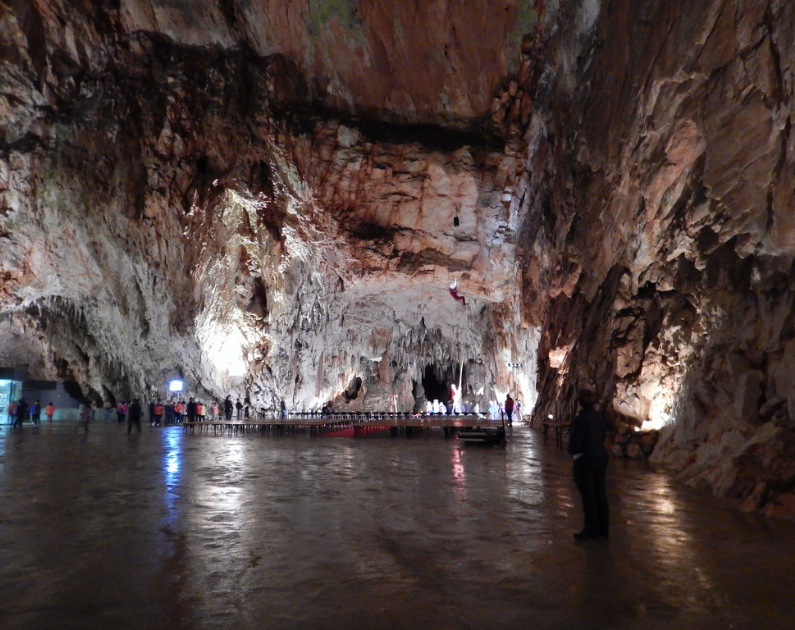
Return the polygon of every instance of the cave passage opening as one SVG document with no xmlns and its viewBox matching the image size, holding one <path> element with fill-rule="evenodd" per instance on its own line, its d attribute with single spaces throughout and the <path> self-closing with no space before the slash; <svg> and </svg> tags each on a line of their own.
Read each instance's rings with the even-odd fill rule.
<svg viewBox="0 0 795 630">
<path fill-rule="evenodd" d="M 423 375 L 421 383 L 424 391 L 426 401 L 438 400 L 449 407 L 453 397 L 452 385 L 458 385 L 459 376 L 460 364 L 447 367 L 443 371 L 438 366 L 430 365 L 426 366 Z M 461 373 L 462 391 L 466 391 L 466 366 Z"/>
<path fill-rule="evenodd" d="M 447 403 L 451 397 L 450 389 L 445 379 L 448 374 L 438 375 L 436 367 L 432 365 L 427 365 L 423 373 L 422 384 L 426 400 L 430 401 L 437 400 Z"/>
</svg>

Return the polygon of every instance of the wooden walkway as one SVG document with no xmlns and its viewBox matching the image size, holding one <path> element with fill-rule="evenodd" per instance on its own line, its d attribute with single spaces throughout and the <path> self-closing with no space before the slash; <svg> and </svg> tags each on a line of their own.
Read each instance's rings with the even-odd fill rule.
<svg viewBox="0 0 795 630">
<path fill-rule="evenodd" d="M 235 435 L 256 432 L 273 435 L 281 435 L 309 430 L 312 435 L 332 435 L 359 436 L 388 431 L 393 435 L 404 433 L 408 435 L 428 428 L 441 428 L 447 433 L 456 431 L 463 428 L 482 427 L 503 427 L 502 420 L 492 420 L 476 414 L 452 415 L 418 415 L 394 413 L 365 413 L 361 414 L 333 414 L 329 417 L 321 417 L 316 414 L 297 415 L 292 414 L 286 418 L 269 418 L 234 420 L 213 420 L 197 422 L 182 422 L 183 430 L 185 434 L 206 433 L 216 435 Z"/>
</svg>

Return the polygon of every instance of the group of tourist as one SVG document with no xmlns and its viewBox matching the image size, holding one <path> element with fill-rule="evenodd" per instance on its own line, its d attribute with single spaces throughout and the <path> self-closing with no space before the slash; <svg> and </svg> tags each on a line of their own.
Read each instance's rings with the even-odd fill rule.
<svg viewBox="0 0 795 630">
<path fill-rule="evenodd" d="M 11 401 L 8 407 L 8 424 L 14 428 L 21 427 L 29 417 L 34 426 L 39 426 L 42 411 L 42 407 L 39 399 L 28 405 L 24 398 L 21 398 L 17 401 Z M 52 402 L 50 402 L 43 410 L 49 424 L 52 423 L 55 408 Z"/>
<path fill-rule="evenodd" d="M 521 421 L 521 402 L 514 400 L 509 393 L 502 404 L 495 400 L 490 400 L 488 408 L 488 418 L 494 420 L 506 420 L 508 425 L 512 426 L 514 417 Z M 480 413 L 480 406 L 465 402 L 457 404 L 455 398 L 446 404 L 436 398 L 432 401 L 428 400 L 425 407 L 425 413 L 429 415 L 442 415 L 464 413 Z"/>
<path fill-rule="evenodd" d="M 233 402 L 230 394 L 221 404 L 216 398 L 209 407 L 202 402 L 191 397 L 187 403 L 183 400 L 168 401 L 164 404 L 162 400 L 151 401 L 148 406 L 149 425 L 157 427 L 163 424 L 179 424 L 184 421 L 197 422 L 208 420 L 216 421 L 222 419 L 231 420 L 236 413 L 237 421 L 248 415 L 248 407 L 243 404 L 239 397 Z M 24 397 L 10 402 L 7 409 L 8 423 L 12 428 L 19 428 L 29 419 L 35 426 L 39 425 L 42 411 L 45 415 L 48 423 L 52 423 L 56 408 L 52 402 L 42 409 L 39 399 L 29 405 Z M 116 404 L 115 410 L 118 424 L 123 424 L 127 421 L 129 434 L 134 424 L 140 432 L 140 424 L 144 414 L 144 408 L 139 398 L 129 401 L 121 401 Z M 78 406 L 76 431 L 83 427 L 85 432 L 89 432 L 89 424 L 95 421 L 96 406 L 92 404 L 82 404 Z M 106 405 L 106 420 L 113 411 L 113 407 Z M 286 409 L 282 401 L 282 409 L 286 414 Z"/>
<path fill-rule="evenodd" d="M 218 421 L 222 418 L 231 420 L 236 411 L 238 420 L 242 420 L 244 409 L 248 416 L 248 407 L 243 405 L 239 397 L 233 404 L 230 394 L 221 404 L 216 398 L 209 406 L 191 396 L 187 402 L 183 399 L 169 401 L 155 400 L 150 401 L 148 407 L 148 417 L 150 426 L 159 427 L 161 423 L 167 425 L 188 422 Z M 117 421 L 120 425 L 125 422 L 125 418 L 129 418 L 132 404 L 121 400 L 116 406 Z"/>
</svg>

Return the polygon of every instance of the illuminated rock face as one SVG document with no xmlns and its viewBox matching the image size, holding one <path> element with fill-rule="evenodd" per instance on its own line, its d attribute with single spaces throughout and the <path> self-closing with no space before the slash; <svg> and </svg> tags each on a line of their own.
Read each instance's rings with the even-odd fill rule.
<svg viewBox="0 0 795 630">
<path fill-rule="evenodd" d="M 561 117 L 552 108 L 544 118 L 537 154 L 551 157 L 535 163 L 536 177 L 530 193 L 539 200 L 529 217 L 543 232 L 545 259 L 531 259 L 545 274 L 549 301 L 541 300 L 543 331 L 537 418 L 553 409 L 549 401 L 571 398 L 576 385 L 595 385 L 618 421 L 641 428 L 663 428 L 651 460 L 678 470 L 682 479 L 771 514 L 792 513 L 795 470 L 792 466 L 795 373 L 792 369 L 793 319 L 793 151 L 791 135 L 795 18 L 791 2 L 702 2 L 603 3 L 595 38 L 599 43 L 577 92 L 555 92 L 552 102 L 578 115 Z M 567 178 L 548 138 L 569 140 Z M 553 169 L 563 178 L 549 181 L 541 178 Z"/>
<path fill-rule="evenodd" d="M 536 332 L 522 326 L 517 298 L 516 241 L 524 195 L 524 156 L 519 124 L 506 122 L 484 131 L 494 97 L 519 58 L 518 4 L 510 2 L 484 32 L 452 5 L 429 6 L 430 13 L 361 2 L 355 20 L 343 10 L 347 3 L 318 2 L 225 4 L 124 2 L 99 12 L 60 9 L 56 2 L 3 8 L 2 35 L 14 44 L 3 68 L 3 153 L 0 170 L 3 215 L 2 290 L 4 364 L 29 366 L 30 376 L 74 379 L 105 401 L 137 395 L 160 396 L 167 379 L 184 375 L 190 394 L 247 396 L 256 408 L 275 408 L 283 397 L 291 409 L 312 409 L 333 398 L 345 409 L 410 409 L 425 404 L 423 378 L 431 371 L 439 382 L 432 396 L 447 397 L 443 387 L 463 378 L 467 401 L 482 405 L 513 388 L 532 405 Z M 447 66 L 429 65 L 429 51 L 446 50 Z M 444 29 L 427 31 L 426 19 L 443 18 Z M 527 365 L 520 375 L 509 371 L 511 362 Z M 473 46 L 485 33 L 494 46 Z M 452 284 L 467 303 L 452 298 Z M 386 43 L 385 23 L 395 27 Z M 505 111 L 505 98 L 493 111 Z"/>
<path fill-rule="evenodd" d="M 770 514 L 793 513 L 795 472 L 791 467 L 793 413 L 793 147 L 790 139 L 795 9 L 782 2 L 546 1 L 388 3 L 375 1 L 103 2 L 62 9 L 56 1 L 0 4 L 0 84 L 0 364 L 24 366 L 37 378 L 70 378 L 103 399 L 160 393 L 167 378 L 180 374 L 199 396 L 247 395 L 256 407 L 316 408 L 328 398 L 347 409 L 410 408 L 423 403 L 429 369 L 446 385 L 458 379 L 462 361 L 468 400 L 483 405 L 513 389 L 539 418 L 570 413 L 577 386 L 596 386 L 612 416 L 625 426 L 662 429 L 652 460 L 679 470 L 682 478 Z M 466 305 L 451 296 L 453 282 Z"/>
</svg>

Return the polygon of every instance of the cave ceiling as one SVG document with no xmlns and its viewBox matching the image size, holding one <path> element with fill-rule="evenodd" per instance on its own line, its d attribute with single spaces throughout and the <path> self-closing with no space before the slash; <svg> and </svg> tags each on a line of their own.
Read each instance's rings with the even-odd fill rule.
<svg viewBox="0 0 795 630">
<path fill-rule="evenodd" d="M 207 2 L 9 2 L 3 4 L 4 74 L 3 174 L 5 205 L 2 301 L 8 334 L 29 336 L 21 364 L 38 377 L 74 378 L 105 398 L 156 390 L 174 373 L 208 396 L 234 391 L 267 408 L 283 397 L 293 406 L 307 408 L 340 395 L 352 379 L 365 376 L 364 396 L 354 406 L 385 407 L 397 393 L 401 409 L 421 403 L 421 378 L 429 364 L 449 381 L 464 361 L 477 403 L 522 383 L 532 397 L 531 374 L 512 376 L 506 364 L 536 346 L 532 328 L 521 328 L 521 306 L 517 299 L 517 232 L 525 200 L 523 127 L 529 115 L 529 100 L 513 75 L 533 73 L 528 50 L 554 20 L 528 3 L 448 2 Z M 507 330 L 514 325 L 525 331 L 517 340 Z M 498 392 L 489 383 L 501 379 Z"/>
<path fill-rule="evenodd" d="M 504 0 L 421 0 L 379 3 L 372 0 L 1 0 L 0 5 L 0 362 L 38 378 L 75 380 L 97 400 L 159 395 L 167 378 L 181 375 L 196 396 L 242 395 L 257 407 L 311 409 L 331 398 L 347 409 L 411 408 L 424 402 L 422 380 L 429 367 L 448 385 L 463 372 L 467 399 L 485 405 L 511 390 L 522 398 L 534 421 L 570 410 L 577 386 L 592 386 L 627 437 L 616 452 L 650 458 L 678 470 L 682 479 L 771 514 L 795 512 L 793 449 L 795 325 L 792 102 L 795 61 L 795 4 L 778 0 Z M 638 444 L 629 439 L 639 429 L 653 441 Z"/>
</svg>

